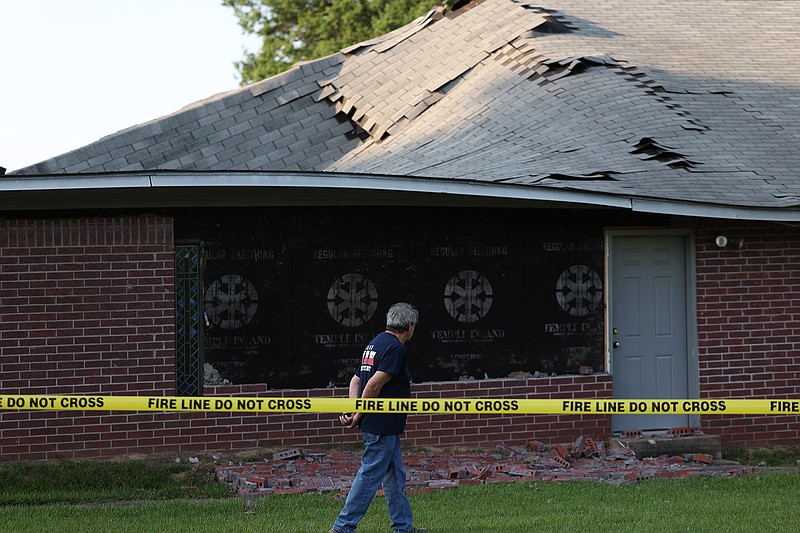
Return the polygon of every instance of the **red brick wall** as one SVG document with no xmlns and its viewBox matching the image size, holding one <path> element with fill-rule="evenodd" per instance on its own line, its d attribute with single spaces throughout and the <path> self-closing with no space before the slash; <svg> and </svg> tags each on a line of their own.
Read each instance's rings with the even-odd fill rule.
<svg viewBox="0 0 800 533">
<path fill-rule="evenodd" d="M 172 219 L 152 216 L 107 218 L 0 220 L 0 391 L 6 394 L 101 394 L 152 395 L 175 394 L 174 319 L 174 255 Z M 93 455 L 111 440 L 123 445 L 136 439 L 136 416 L 95 412 L 43 412 L 0 412 L 0 458 Z"/>
<path fill-rule="evenodd" d="M 701 396 L 733 398 L 800 398 L 800 228 L 774 224 L 696 220 L 691 223 L 697 230 L 697 291 L 700 379 Z M 721 435 L 725 447 L 737 447 L 796 444 L 800 441 L 800 416 L 703 416 L 702 425 L 707 433 Z M 725 235 L 736 240 L 744 239 L 741 248 L 735 243 L 722 250 L 714 242 L 716 235 Z"/>
<path fill-rule="evenodd" d="M 172 221 L 166 217 L 130 217 L 42 220 L 0 220 L 0 392 L 6 394 L 174 395 L 174 258 Z M 680 221 L 697 229 L 697 273 L 700 386 L 703 397 L 800 397 L 800 229 L 777 225 L 734 223 L 725 225 L 709 220 Z M 320 446 L 358 442 L 357 433 L 340 428 L 333 414 L 260 414 L 69 411 L 0 411 L 0 460 L 111 456 L 131 453 L 219 451 L 267 446 Z M 571 416 L 412 415 L 405 442 L 410 446 L 490 447 L 499 442 L 518 444 L 534 439 L 549 443 L 569 443 L 581 434 L 600 440 L 610 437 L 610 416 Z M 532 398 L 611 397 L 611 376 L 601 375 L 415 384 L 413 393 L 419 397 L 527 397 Z M 800 440 L 800 416 L 734 416 L 702 417 L 705 432 L 721 435 L 726 446 L 780 445 Z M 268 391 L 261 385 L 207 387 L 206 395 L 345 396 L 347 390 Z M 721 250 L 714 245 L 714 237 L 721 233 L 745 239 L 744 246 Z"/>
</svg>

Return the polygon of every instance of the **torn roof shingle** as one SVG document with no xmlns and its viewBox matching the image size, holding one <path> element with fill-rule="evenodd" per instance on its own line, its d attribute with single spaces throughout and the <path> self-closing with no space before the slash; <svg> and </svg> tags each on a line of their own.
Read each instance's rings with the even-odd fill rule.
<svg viewBox="0 0 800 533">
<path fill-rule="evenodd" d="M 123 130 L 82 148 L 12 173 L 16 175 L 163 170 L 212 171 L 310 171 L 460 180 L 593 192 L 639 198 L 783 209 L 800 207 L 800 149 L 800 2 L 773 0 L 627 0 L 611 4 L 601 0 L 551 0 L 533 5 L 513 0 L 482 0 L 449 14 L 442 7 L 387 35 L 351 47 L 329 57 L 299 65 L 275 77 L 192 104 L 171 115 Z"/>
</svg>

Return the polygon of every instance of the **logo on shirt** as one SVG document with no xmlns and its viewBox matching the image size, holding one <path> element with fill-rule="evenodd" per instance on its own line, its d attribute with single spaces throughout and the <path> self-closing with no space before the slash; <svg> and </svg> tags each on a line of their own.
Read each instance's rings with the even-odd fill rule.
<svg viewBox="0 0 800 533">
<path fill-rule="evenodd" d="M 362 365 L 360 370 L 362 371 L 369 372 L 374 364 L 374 359 L 377 352 L 373 350 L 374 345 L 368 345 L 365 349 L 362 355 L 362 359 L 361 361 Z"/>
</svg>

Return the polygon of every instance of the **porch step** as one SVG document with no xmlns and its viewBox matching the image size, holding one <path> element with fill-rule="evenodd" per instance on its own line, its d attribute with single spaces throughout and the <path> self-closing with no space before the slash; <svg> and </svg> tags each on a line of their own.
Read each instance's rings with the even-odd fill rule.
<svg viewBox="0 0 800 533">
<path fill-rule="evenodd" d="M 697 453 L 710 455 L 717 459 L 722 459 L 722 451 L 721 438 L 716 435 L 695 434 L 693 435 L 661 435 L 639 436 L 629 438 L 623 436 L 616 439 L 632 449 L 639 459 L 647 457 L 658 457 L 663 455 L 672 456 Z"/>
</svg>

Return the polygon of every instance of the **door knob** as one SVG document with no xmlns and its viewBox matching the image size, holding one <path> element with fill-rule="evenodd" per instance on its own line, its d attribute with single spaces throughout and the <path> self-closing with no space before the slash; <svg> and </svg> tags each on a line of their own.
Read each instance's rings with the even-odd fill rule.
<svg viewBox="0 0 800 533">
<path fill-rule="evenodd" d="M 618 348 L 620 347 L 620 343 L 618 342 L 613 342 L 613 348 Z"/>
</svg>

